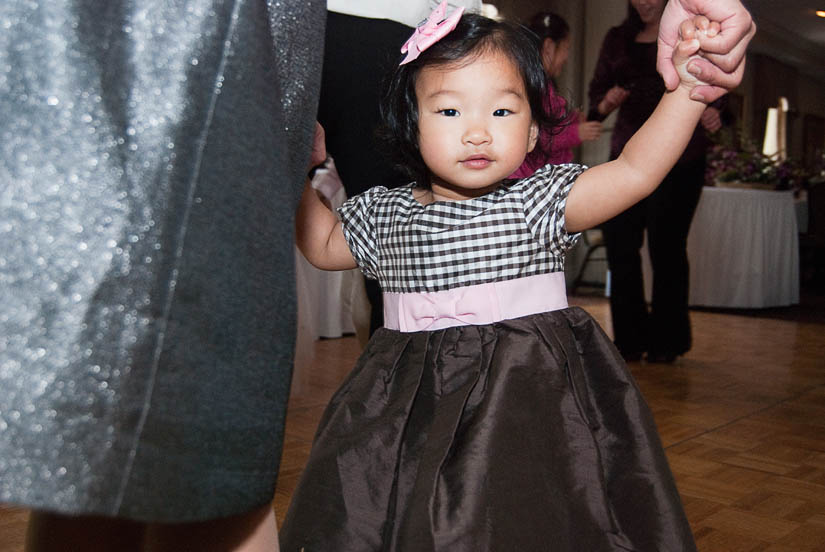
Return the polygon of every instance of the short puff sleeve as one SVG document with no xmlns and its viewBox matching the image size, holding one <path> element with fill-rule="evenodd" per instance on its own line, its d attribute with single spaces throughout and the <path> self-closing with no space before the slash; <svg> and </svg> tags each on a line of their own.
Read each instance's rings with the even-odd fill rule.
<svg viewBox="0 0 825 552">
<path fill-rule="evenodd" d="M 337 211 L 341 220 L 344 237 L 355 260 L 365 277 L 372 279 L 378 279 L 378 264 L 376 226 L 374 206 L 376 200 L 387 191 L 386 187 L 376 186 L 347 200 Z"/>
<path fill-rule="evenodd" d="M 523 203 L 527 224 L 534 236 L 555 255 L 562 257 L 575 243 L 580 235 L 579 233 L 568 233 L 565 227 L 565 214 L 566 202 L 571 188 L 578 177 L 588 167 L 577 164 L 563 164 L 561 165 L 547 165 L 539 169 L 531 176 L 521 181 Z"/>
</svg>

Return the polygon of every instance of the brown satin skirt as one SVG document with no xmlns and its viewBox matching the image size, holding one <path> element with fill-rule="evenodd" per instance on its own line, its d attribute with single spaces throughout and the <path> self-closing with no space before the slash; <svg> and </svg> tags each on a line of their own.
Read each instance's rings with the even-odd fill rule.
<svg viewBox="0 0 825 552">
<path fill-rule="evenodd" d="M 582 309 L 576 307 L 480 326 L 463 326 L 428 332 L 404 333 L 382 329 L 374 335 L 354 369 L 332 399 L 320 423 L 312 451 L 280 532 L 283 552 L 450 551 L 547 551 L 588 552 L 630 550 L 643 552 L 694 551 L 695 544 L 649 410 L 618 352 L 596 322 Z"/>
</svg>

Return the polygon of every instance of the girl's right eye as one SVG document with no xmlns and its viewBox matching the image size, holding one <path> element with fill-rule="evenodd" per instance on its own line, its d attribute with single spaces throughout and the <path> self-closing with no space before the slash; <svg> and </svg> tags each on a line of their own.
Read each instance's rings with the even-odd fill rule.
<svg viewBox="0 0 825 552">
<path fill-rule="evenodd" d="M 442 109 L 437 112 L 447 117 L 454 117 L 458 116 L 458 111 L 455 109 L 447 108 L 449 109 Z"/>
</svg>

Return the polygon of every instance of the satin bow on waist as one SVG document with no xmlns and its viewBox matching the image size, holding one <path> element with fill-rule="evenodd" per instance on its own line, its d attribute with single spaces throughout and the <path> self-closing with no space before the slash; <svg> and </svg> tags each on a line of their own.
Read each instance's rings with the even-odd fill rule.
<svg viewBox="0 0 825 552">
<path fill-rule="evenodd" d="M 561 271 L 511 280 L 468 286 L 437 292 L 407 293 L 384 293 L 384 327 L 404 332 L 433 330 L 462 325 L 481 325 L 559 309 L 567 307 L 564 275 Z"/>
</svg>

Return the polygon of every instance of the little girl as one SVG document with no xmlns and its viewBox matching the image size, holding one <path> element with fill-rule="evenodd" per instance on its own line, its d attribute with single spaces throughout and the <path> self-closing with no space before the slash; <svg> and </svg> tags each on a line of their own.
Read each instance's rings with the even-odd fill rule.
<svg viewBox="0 0 825 552">
<path fill-rule="evenodd" d="M 664 95 L 659 107 L 617 160 L 589 169 L 576 165 L 546 166 L 522 181 L 508 179 L 536 143 L 544 115 L 545 75 L 534 43 L 517 27 L 470 14 L 437 26 L 443 15 L 435 13 L 405 46 L 407 57 L 395 72 L 381 111 L 390 136 L 416 181 L 391 191 L 379 186 L 352 198 L 339 209 L 340 222 L 307 186 L 299 209 L 298 244 L 308 259 L 321 269 L 345 269 L 357 266 L 383 288 L 386 326 L 374 334 L 354 369 L 332 399 L 319 425 L 313 448 L 281 530 L 281 549 L 288 552 L 401 551 L 687 551 L 696 549 L 650 413 L 620 355 L 598 325 L 583 309 L 567 306 L 563 272 L 564 254 L 580 232 L 618 213 L 651 192 L 680 155 L 705 106 L 688 98 L 695 83 L 683 68 L 699 47 L 696 32 L 716 33 L 718 26 L 702 18 L 682 24 L 682 42 L 674 56 L 683 82 L 677 90 Z"/>
</svg>

